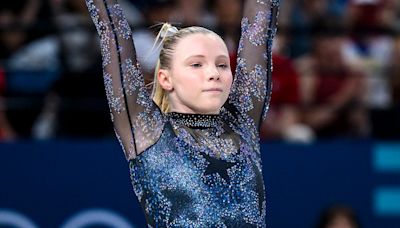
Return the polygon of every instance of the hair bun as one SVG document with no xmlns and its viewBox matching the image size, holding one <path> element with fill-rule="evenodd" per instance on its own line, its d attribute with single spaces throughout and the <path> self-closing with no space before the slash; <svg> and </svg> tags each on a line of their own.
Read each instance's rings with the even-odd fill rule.
<svg viewBox="0 0 400 228">
<path fill-rule="evenodd" d="M 166 38 L 172 36 L 179 31 L 178 30 L 175 26 L 172 26 L 172 25 L 168 23 L 164 23 L 160 30 L 159 35 L 162 38 Z"/>
</svg>

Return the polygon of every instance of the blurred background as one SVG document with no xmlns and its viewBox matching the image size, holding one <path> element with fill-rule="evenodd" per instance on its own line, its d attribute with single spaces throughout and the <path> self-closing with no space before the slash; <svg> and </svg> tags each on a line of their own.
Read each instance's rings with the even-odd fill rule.
<svg viewBox="0 0 400 228">
<path fill-rule="evenodd" d="M 273 48 L 273 92 L 269 113 L 261 128 L 264 176 L 267 187 L 268 227 L 324 227 L 328 228 L 378 227 L 400 227 L 400 63 L 400 0 L 281 0 L 278 31 Z M 0 227 L 131 227 L 144 227 L 144 219 L 129 182 L 128 167 L 114 137 L 104 90 L 98 37 L 83 0 L 15 0 L 1 2 L 0 14 Z M 158 53 L 149 53 L 157 33 L 156 24 L 167 21 L 179 27 L 199 25 L 212 29 L 222 36 L 228 46 L 234 70 L 240 31 L 242 0 L 119 0 L 133 31 L 134 40 L 147 83 L 151 82 Z"/>
</svg>

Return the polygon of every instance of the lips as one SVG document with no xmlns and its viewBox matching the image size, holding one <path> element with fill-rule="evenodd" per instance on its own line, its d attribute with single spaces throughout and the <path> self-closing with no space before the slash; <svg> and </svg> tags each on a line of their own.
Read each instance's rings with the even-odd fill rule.
<svg viewBox="0 0 400 228">
<path fill-rule="evenodd" d="M 223 90 L 219 88 L 212 88 L 203 90 L 205 92 L 223 92 Z"/>
</svg>

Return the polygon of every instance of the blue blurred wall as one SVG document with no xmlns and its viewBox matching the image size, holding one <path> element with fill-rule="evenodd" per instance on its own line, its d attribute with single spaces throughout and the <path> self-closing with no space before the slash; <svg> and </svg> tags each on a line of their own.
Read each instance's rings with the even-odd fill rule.
<svg viewBox="0 0 400 228">
<path fill-rule="evenodd" d="M 19 142 L 15 144 L 0 144 L 0 228 L 14 221 L 20 223 L 20 227 L 87 227 L 91 224 L 103 227 L 145 227 L 144 218 L 130 183 L 128 165 L 125 161 L 119 145 L 113 140 L 102 141 L 79 141 Z M 336 140 L 321 142 L 310 145 L 297 145 L 274 142 L 262 144 L 264 178 L 266 183 L 268 207 L 267 216 L 269 227 L 274 228 L 294 227 L 299 228 L 309 228 L 314 226 L 322 209 L 332 204 L 341 203 L 352 207 L 356 212 L 364 228 L 385 228 L 400 227 L 400 143 L 382 143 L 367 141 Z"/>
</svg>

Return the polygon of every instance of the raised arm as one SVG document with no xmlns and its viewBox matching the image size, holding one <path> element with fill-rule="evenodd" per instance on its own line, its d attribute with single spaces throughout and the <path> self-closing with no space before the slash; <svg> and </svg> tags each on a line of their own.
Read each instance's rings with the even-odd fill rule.
<svg viewBox="0 0 400 228">
<path fill-rule="evenodd" d="M 279 4 L 279 0 L 246 0 L 244 6 L 244 13 L 241 26 L 241 37 L 239 46 L 236 72 L 229 99 L 229 104 L 234 106 L 239 115 L 249 124 L 258 129 L 268 109 L 272 87 L 271 79 L 272 67 L 272 42 L 276 32 L 277 17 Z"/>
<path fill-rule="evenodd" d="M 118 0 L 86 0 L 87 7 L 100 37 L 100 42 L 103 61 L 103 74 L 105 87 L 112 120 L 114 125 L 115 132 L 122 146 L 127 159 L 133 159 L 150 146 L 158 139 L 161 133 L 163 125 L 163 118 L 158 108 L 151 99 L 145 87 L 144 79 L 137 60 L 130 27 L 117 1 Z"/>
</svg>

